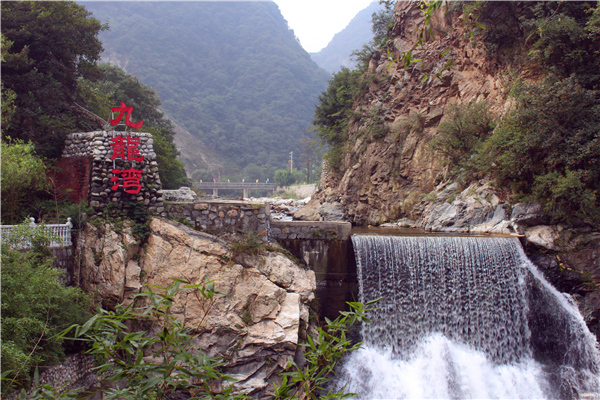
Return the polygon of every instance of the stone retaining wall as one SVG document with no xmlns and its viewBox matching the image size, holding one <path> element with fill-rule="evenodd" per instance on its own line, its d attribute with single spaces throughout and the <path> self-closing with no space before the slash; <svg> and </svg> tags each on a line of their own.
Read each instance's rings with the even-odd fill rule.
<svg viewBox="0 0 600 400">
<path fill-rule="evenodd" d="M 125 202 L 136 201 L 142 202 L 152 211 L 162 206 L 161 183 L 158 172 L 158 164 L 156 160 L 156 155 L 153 150 L 153 141 L 151 133 L 112 131 L 93 131 L 95 132 L 74 133 L 67 136 L 63 153 L 63 159 L 73 158 L 90 157 L 92 161 L 91 181 L 88 199 L 95 212 L 99 214 L 110 203 L 114 203 L 115 208 L 120 209 Z M 119 158 L 112 160 L 113 150 L 110 139 L 120 135 L 124 137 L 128 135 L 139 140 L 139 144 L 136 148 L 143 157 L 143 161 L 129 161 Z M 112 182 L 113 168 L 121 170 L 132 168 L 143 171 L 140 181 L 142 187 L 139 193 L 135 194 L 126 193 L 122 185 L 123 181 Z M 111 190 L 111 186 L 118 182 L 122 184 L 115 190 Z"/>
<path fill-rule="evenodd" d="M 225 232 L 236 233 L 243 233 L 251 231 L 258 233 L 264 240 L 268 240 L 268 233 L 270 229 L 270 204 L 261 202 L 249 202 L 221 200 L 215 201 L 179 202 L 175 203 L 165 202 L 163 207 L 157 208 L 157 214 L 163 217 L 175 220 L 191 226 L 197 229 L 217 234 Z"/>
<path fill-rule="evenodd" d="M 70 388 L 87 388 L 97 383 L 97 375 L 93 372 L 94 364 L 94 359 L 91 355 L 83 353 L 80 353 L 67 357 L 65 361 L 57 365 L 39 367 L 39 384 L 43 386 L 47 384 L 55 388 L 59 388 L 65 384 Z M 6 397 L 10 400 L 16 400 L 20 398 L 19 393 L 15 393 Z"/>
<path fill-rule="evenodd" d="M 79 353 L 67 358 L 63 363 L 45 368 L 40 370 L 40 385 L 46 384 L 50 384 L 56 388 L 67 383 L 72 387 L 81 387 L 83 383 L 91 385 L 95 383 L 97 377 L 91 373 L 94 366 L 94 357 L 83 353 Z"/>
</svg>

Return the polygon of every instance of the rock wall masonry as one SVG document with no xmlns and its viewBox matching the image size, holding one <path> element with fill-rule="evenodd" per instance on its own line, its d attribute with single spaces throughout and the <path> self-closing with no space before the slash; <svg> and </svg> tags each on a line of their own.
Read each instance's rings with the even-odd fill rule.
<svg viewBox="0 0 600 400">
<path fill-rule="evenodd" d="M 224 200 L 202 201 L 198 200 L 193 202 L 165 202 L 163 206 L 157 208 L 157 214 L 163 217 L 181 222 L 196 229 L 217 234 L 225 232 L 238 233 L 255 232 L 266 241 L 270 230 L 270 203 L 230 201 Z"/>
<path fill-rule="evenodd" d="M 135 132 L 107 131 L 92 131 L 94 132 L 75 133 L 68 135 L 65 144 L 65 148 L 62 155 L 63 159 L 91 159 L 91 173 L 88 200 L 96 213 L 101 213 L 108 204 L 113 203 L 116 208 L 120 208 L 125 201 L 136 201 L 143 202 L 150 210 L 155 211 L 158 207 L 162 207 L 161 183 L 158 171 L 158 164 L 156 160 L 156 155 L 153 150 L 153 139 L 151 133 Z M 138 153 L 144 158 L 141 162 L 133 161 L 125 161 L 119 158 L 111 160 L 113 153 L 110 139 L 117 136 L 123 136 L 128 135 L 139 139 Z M 126 193 L 122 186 L 113 191 L 111 187 L 114 183 L 109 179 L 113 176 L 112 169 L 116 168 L 122 170 L 131 167 L 142 171 L 141 181 L 143 185 L 139 193 L 135 194 Z"/>
</svg>

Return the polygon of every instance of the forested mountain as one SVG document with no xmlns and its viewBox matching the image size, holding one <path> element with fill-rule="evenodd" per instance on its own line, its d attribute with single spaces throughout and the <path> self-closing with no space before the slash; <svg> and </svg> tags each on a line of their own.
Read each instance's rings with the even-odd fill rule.
<svg viewBox="0 0 600 400">
<path fill-rule="evenodd" d="M 360 11 L 343 30 L 336 34 L 327 46 L 317 53 L 311 53 L 312 59 L 322 68 L 331 73 L 338 72 L 342 67 L 353 68 L 357 65 L 351 58 L 351 55 L 354 51 L 359 50 L 373 38 L 372 25 L 372 14 L 383 8 L 376 0 L 366 8 Z"/>
<path fill-rule="evenodd" d="M 329 75 L 312 61 L 308 53 L 301 47 L 275 3 L 269 2 L 82 2 L 97 18 L 109 24 L 110 30 L 99 35 L 105 49 L 102 59 L 120 67 L 157 91 L 162 101 L 162 109 L 179 125 L 191 133 L 194 141 L 187 140 L 185 146 L 180 151 L 190 173 L 199 168 L 208 168 L 197 151 L 211 152 L 222 161 L 221 173 L 232 173 L 249 164 L 285 166 L 291 150 L 299 154 L 300 140 L 311 124 L 318 95 L 325 89 Z"/>
</svg>

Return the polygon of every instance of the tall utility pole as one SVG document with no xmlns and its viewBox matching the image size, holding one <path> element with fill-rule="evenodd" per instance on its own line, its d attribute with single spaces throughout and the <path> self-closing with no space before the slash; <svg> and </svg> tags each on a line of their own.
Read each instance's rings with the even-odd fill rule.
<svg viewBox="0 0 600 400">
<path fill-rule="evenodd" d="M 290 154 L 290 172 L 293 172 L 293 151 L 291 151 Z"/>
</svg>

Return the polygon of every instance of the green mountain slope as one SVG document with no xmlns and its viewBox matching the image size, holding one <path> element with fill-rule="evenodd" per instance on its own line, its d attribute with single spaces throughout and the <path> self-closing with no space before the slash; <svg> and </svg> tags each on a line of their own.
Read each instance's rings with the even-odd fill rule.
<svg viewBox="0 0 600 400">
<path fill-rule="evenodd" d="M 301 137 L 310 126 L 318 96 L 326 86 L 329 75 L 315 64 L 297 41 L 275 3 L 269 2 L 82 2 L 97 18 L 110 24 L 110 30 L 99 35 L 105 49 L 102 59 L 123 68 L 127 73 L 137 76 L 141 82 L 155 89 L 162 100 L 162 108 L 176 123 L 191 133 L 192 142 L 187 136 L 185 148 L 180 148 L 189 173 L 198 168 L 209 168 L 193 148 L 197 147 L 217 158 L 223 167 L 217 172 L 233 173 L 251 163 L 262 165 L 285 166 L 290 152 L 299 150 Z"/>
</svg>

